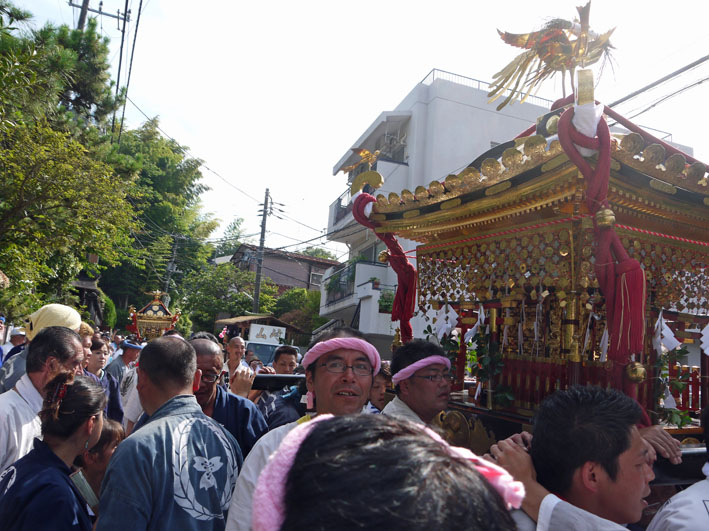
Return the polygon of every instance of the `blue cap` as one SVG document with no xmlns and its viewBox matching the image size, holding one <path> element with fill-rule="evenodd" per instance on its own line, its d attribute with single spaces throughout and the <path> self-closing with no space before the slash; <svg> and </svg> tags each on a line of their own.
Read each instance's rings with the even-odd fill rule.
<svg viewBox="0 0 709 531">
<path fill-rule="evenodd" d="M 124 340 L 121 345 L 121 347 L 125 350 L 126 348 L 133 349 L 142 350 L 144 346 L 127 341 L 129 340 Z"/>
</svg>

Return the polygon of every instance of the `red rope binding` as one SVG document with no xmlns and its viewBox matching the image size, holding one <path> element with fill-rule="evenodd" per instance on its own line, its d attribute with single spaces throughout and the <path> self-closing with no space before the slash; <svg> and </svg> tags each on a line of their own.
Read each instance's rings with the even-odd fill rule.
<svg viewBox="0 0 709 531">
<path fill-rule="evenodd" d="M 377 201 L 371 194 L 362 193 L 355 199 L 352 212 L 356 221 L 362 225 L 374 231 L 375 235 L 386 245 L 390 253 L 389 262 L 392 268 L 397 273 L 398 284 L 393 304 L 391 321 L 400 321 L 401 342 L 405 343 L 414 338 L 410 321 L 414 314 L 416 290 L 416 270 L 409 261 L 404 250 L 392 234 L 380 234 L 373 230 L 377 227 L 364 213 L 364 209 L 367 204 Z"/>
<path fill-rule="evenodd" d="M 614 362 L 612 375 L 613 387 L 624 390 L 627 395 L 637 399 L 637 385 L 623 377 L 625 367 L 630 361 L 631 355 L 636 354 L 639 362 L 644 345 L 646 284 L 644 272 L 638 261 L 629 257 L 613 227 L 599 227 L 594 215 L 594 229 L 596 245 L 594 269 L 602 292 L 606 300 L 606 312 L 610 339 L 609 343 L 608 358 Z M 560 143 L 566 154 L 586 178 L 586 203 L 591 214 L 595 215 L 600 209 L 610 207 L 607 198 L 611 161 L 610 152 L 611 146 L 609 129 L 604 117 L 599 121 L 595 138 L 589 138 L 577 131 L 572 124 L 574 109 L 569 107 L 561 116 L 558 127 Z M 574 144 L 599 151 L 595 170 L 578 151 Z"/>
</svg>

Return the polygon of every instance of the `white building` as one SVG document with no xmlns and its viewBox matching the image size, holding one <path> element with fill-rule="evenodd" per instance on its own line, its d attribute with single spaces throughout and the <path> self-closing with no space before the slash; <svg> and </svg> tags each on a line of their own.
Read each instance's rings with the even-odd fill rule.
<svg viewBox="0 0 709 531">
<path fill-rule="evenodd" d="M 484 82 L 434 69 L 403 100 L 393 111 L 382 112 L 351 148 L 365 148 L 372 152 L 381 150 L 375 168 L 384 178 L 384 185 L 375 194 L 399 193 L 404 189 L 414 191 L 417 186 L 425 186 L 434 180 L 443 180 L 448 174 L 459 173 L 480 155 L 496 145 L 511 139 L 535 123 L 536 119 L 549 111 L 551 101 L 531 96 L 523 105 L 518 102 L 496 111 L 497 102 L 488 104 L 489 85 Z M 329 239 L 347 244 L 350 249 L 350 260 L 364 259 L 338 270 L 332 268 L 326 271 L 322 284 L 320 315 L 359 329 L 376 345 L 385 358 L 399 322 L 392 323 L 390 313 L 379 313 L 380 302 L 391 296 L 397 282 L 396 274 L 391 268 L 376 261 L 378 253 L 386 248 L 372 232 L 357 223 L 351 213 L 349 185 L 357 175 L 368 167 L 361 165 L 348 174 L 343 186 L 347 190 L 330 205 L 328 227 Z M 349 149 L 332 169 L 335 176 L 344 167 L 355 163 L 361 158 Z M 423 337 L 424 321 L 416 318 L 412 322 L 414 337 Z M 403 250 L 412 251 L 410 260 L 414 263 L 415 242 L 400 240 Z M 380 280 L 376 288 L 372 278 Z"/>
</svg>

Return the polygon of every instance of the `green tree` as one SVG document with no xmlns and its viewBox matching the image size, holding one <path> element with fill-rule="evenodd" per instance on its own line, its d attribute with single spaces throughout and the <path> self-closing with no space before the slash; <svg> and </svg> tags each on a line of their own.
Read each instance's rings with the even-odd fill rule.
<svg viewBox="0 0 709 531">
<path fill-rule="evenodd" d="M 101 299 L 104 305 L 103 310 L 103 325 L 113 329 L 116 324 L 117 317 L 115 305 L 113 302 L 105 293 L 101 292 Z"/>
<path fill-rule="evenodd" d="M 311 246 L 300 252 L 302 254 L 313 257 L 334 260 L 336 260 L 336 255 L 330 251 L 320 248 Z"/>
<path fill-rule="evenodd" d="M 252 310 L 255 276 L 253 272 L 240 270 L 230 263 L 205 266 L 202 270 L 190 273 L 185 280 L 185 290 L 182 301 L 183 311 L 188 314 L 194 323 L 196 330 L 213 331 L 217 314 L 223 312 L 233 316 L 245 315 Z M 269 313 L 274 309 L 277 287 L 268 279 L 263 277 L 261 287 L 259 312 Z"/>
<path fill-rule="evenodd" d="M 275 305 L 274 315 L 279 318 L 284 314 L 297 309 L 301 309 L 305 307 L 308 301 L 308 291 L 304 288 L 292 288 L 283 292 L 276 302 Z"/>
<path fill-rule="evenodd" d="M 118 110 L 121 100 L 114 97 L 114 84 L 110 78 L 109 39 L 98 34 L 96 19 L 89 19 L 84 30 L 72 29 L 65 25 L 57 27 L 50 24 L 33 32 L 32 39 L 35 47 L 46 51 L 46 60 L 43 66 L 46 74 L 60 76 L 64 81 L 58 100 L 58 111 L 56 125 L 82 135 L 91 130 L 89 126 L 97 126 L 102 132 L 106 132 L 113 112 Z"/>
<path fill-rule="evenodd" d="M 243 230 L 242 225 L 244 221 L 243 218 L 237 217 L 228 225 L 222 238 L 216 246 L 215 244 L 214 257 L 233 255 L 241 244 L 243 239 Z"/>
<path fill-rule="evenodd" d="M 103 264 L 112 265 L 130 255 L 130 233 L 139 228 L 126 199 L 135 184 L 130 178 L 118 178 L 110 167 L 89 157 L 84 148 L 65 134 L 55 131 L 43 124 L 25 125 L 19 124 L 0 133 L 0 189 L 4 190 L 0 204 L 0 267 L 13 282 L 9 289 L 1 291 L 0 302 L 17 311 L 26 311 L 20 302 L 37 297 L 33 304 L 54 297 L 59 300 L 68 295 L 70 283 L 82 268 L 93 269 L 88 262 L 88 253 L 99 255 Z"/>
<path fill-rule="evenodd" d="M 101 286 L 116 302 L 118 306 L 124 308 L 131 304 L 139 305 L 144 298 L 142 293 L 156 289 L 167 290 L 174 301 L 185 295 L 182 286 L 186 275 L 203 267 L 212 252 L 212 247 L 204 242 L 218 225 L 216 221 L 200 214 L 199 196 L 206 188 L 201 184 L 200 161 L 186 156 L 186 148 L 160 134 L 158 121 L 154 118 L 136 130 L 124 132 L 120 146 L 115 146 L 107 158 L 120 175 L 137 175 L 136 193 L 129 198 L 134 209 L 140 213 L 140 219 L 144 222 L 142 231 L 134 233 L 134 248 L 144 256 L 144 262 L 127 262 L 102 274 Z"/>
<path fill-rule="evenodd" d="M 275 306 L 275 315 L 282 320 L 299 328 L 307 332 L 311 332 L 326 322 L 328 320 L 319 316 L 320 304 L 320 291 L 309 291 L 303 288 L 293 288 L 284 292 L 278 299 Z"/>
</svg>

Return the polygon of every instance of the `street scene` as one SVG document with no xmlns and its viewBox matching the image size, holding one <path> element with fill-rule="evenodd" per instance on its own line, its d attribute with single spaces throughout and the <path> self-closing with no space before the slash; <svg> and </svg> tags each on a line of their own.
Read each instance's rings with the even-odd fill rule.
<svg viewBox="0 0 709 531">
<path fill-rule="evenodd" d="M 520 2 L 497 6 L 458 1 L 325 2 L 189 3 L 179 0 L 0 0 L 0 529 L 159 530 L 443 529 L 448 530 L 695 530 L 709 528 L 709 179 L 704 103 L 709 95 L 709 56 L 702 45 L 709 8 L 693 2 Z"/>
</svg>

